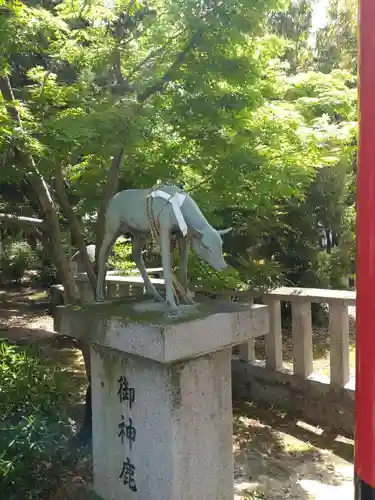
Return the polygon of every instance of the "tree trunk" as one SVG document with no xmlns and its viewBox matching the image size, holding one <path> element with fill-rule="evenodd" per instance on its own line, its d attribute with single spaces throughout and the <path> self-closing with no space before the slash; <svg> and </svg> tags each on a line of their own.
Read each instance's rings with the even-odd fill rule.
<svg viewBox="0 0 375 500">
<path fill-rule="evenodd" d="M 69 263 L 64 254 L 61 239 L 61 233 L 55 206 L 51 196 L 47 185 L 42 177 L 39 175 L 33 175 L 30 182 L 38 197 L 50 231 L 50 239 L 52 254 L 56 267 L 60 273 L 64 289 L 65 301 L 69 303 L 75 303 L 77 300 L 77 294 L 74 279 L 70 269 Z"/>
<path fill-rule="evenodd" d="M 64 183 L 60 166 L 55 168 L 55 189 L 61 205 L 70 223 L 72 235 L 75 241 L 75 245 L 79 251 L 83 261 L 87 274 L 89 280 L 94 292 L 96 291 L 96 276 L 92 265 L 87 253 L 86 244 L 84 236 L 84 232 L 80 222 L 73 210 L 66 195 Z"/>
<path fill-rule="evenodd" d="M 104 236 L 105 226 L 105 215 L 108 204 L 111 198 L 117 190 L 118 184 L 118 175 L 120 167 L 124 152 L 122 147 L 119 152 L 115 155 L 112 161 L 111 167 L 108 173 L 107 177 L 107 181 L 105 186 L 101 205 L 100 206 L 97 219 L 96 232 L 96 247 L 95 262 L 97 263 L 100 250 Z"/>
<path fill-rule="evenodd" d="M 27 169 L 27 176 L 30 184 L 37 196 L 49 230 L 51 246 L 54 262 L 61 276 L 64 288 L 65 301 L 69 303 L 75 303 L 77 300 L 77 294 L 73 276 L 71 274 L 68 262 L 64 254 L 61 241 L 61 233 L 55 206 L 47 185 L 43 177 L 38 170 L 31 154 L 23 151 L 19 151 L 23 162 Z M 20 116 L 17 109 L 13 106 L 14 96 L 8 76 L 2 76 L 0 79 L 0 90 L 4 99 L 7 103 L 7 111 L 20 128 L 22 128 L 22 124 Z"/>
</svg>

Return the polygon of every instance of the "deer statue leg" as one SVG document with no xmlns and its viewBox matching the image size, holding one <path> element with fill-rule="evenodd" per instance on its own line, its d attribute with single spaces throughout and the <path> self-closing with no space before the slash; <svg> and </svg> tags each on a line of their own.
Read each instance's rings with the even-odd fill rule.
<svg viewBox="0 0 375 500">
<path fill-rule="evenodd" d="M 160 302 L 164 302 L 163 298 L 157 291 L 155 287 L 151 281 L 147 272 L 144 261 L 142 255 L 142 249 L 145 245 L 145 241 L 142 237 L 135 236 L 132 242 L 132 257 L 144 281 L 147 292 L 153 297 L 155 301 Z"/>
<path fill-rule="evenodd" d="M 180 282 L 185 292 L 187 292 L 187 274 L 188 260 L 189 242 L 188 238 L 184 237 L 180 238 L 179 239 L 180 261 Z"/>
<path fill-rule="evenodd" d="M 107 229 L 99 253 L 97 266 L 98 268 L 97 286 L 96 291 L 96 301 L 101 303 L 104 299 L 104 283 L 106 268 L 106 263 L 111 249 L 117 238 L 118 232 L 112 231 Z"/>
<path fill-rule="evenodd" d="M 160 224 L 160 246 L 161 250 L 162 264 L 164 275 L 166 294 L 166 301 L 169 306 L 171 310 L 178 311 L 178 307 L 175 301 L 173 292 L 172 275 L 171 262 L 170 239 L 170 231 L 168 225 L 164 225 Z"/>
</svg>

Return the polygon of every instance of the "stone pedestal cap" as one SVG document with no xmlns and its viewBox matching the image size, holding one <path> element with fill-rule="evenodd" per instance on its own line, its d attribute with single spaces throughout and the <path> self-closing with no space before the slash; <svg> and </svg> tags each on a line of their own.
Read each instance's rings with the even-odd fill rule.
<svg viewBox="0 0 375 500">
<path fill-rule="evenodd" d="M 170 315 L 165 312 L 165 305 L 146 301 L 141 302 L 135 297 L 114 300 L 110 302 L 85 304 L 81 306 L 61 306 L 56 308 L 55 330 L 62 334 L 113 349 L 151 359 L 163 363 L 170 363 L 200 356 L 240 344 L 253 338 L 267 334 L 269 330 L 268 306 L 217 300 L 210 300 L 185 307 L 180 315 Z"/>
</svg>

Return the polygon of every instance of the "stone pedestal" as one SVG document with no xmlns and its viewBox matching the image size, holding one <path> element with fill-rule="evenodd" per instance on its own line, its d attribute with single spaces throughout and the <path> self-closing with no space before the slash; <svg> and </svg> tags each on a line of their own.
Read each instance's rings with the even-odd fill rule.
<svg viewBox="0 0 375 500">
<path fill-rule="evenodd" d="M 59 307 L 56 318 L 56 329 L 63 334 L 90 341 L 91 347 L 93 426 L 94 487 L 97 494 L 107 500 L 233 500 L 232 411 L 231 386 L 231 347 L 268 332 L 268 314 L 266 305 L 239 305 L 232 302 L 211 301 L 199 304 L 181 317 L 168 318 L 161 312 L 137 312 L 137 303 L 131 299 L 120 299 L 111 303 L 87 304 L 83 308 Z"/>
</svg>

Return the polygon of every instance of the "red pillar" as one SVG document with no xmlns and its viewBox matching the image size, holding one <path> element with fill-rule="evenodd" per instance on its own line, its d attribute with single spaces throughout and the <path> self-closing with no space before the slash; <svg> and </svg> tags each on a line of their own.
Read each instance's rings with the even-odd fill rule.
<svg viewBox="0 0 375 500">
<path fill-rule="evenodd" d="M 359 138 L 359 162 L 357 192 L 357 330 L 356 345 L 357 349 L 356 368 L 356 410 L 355 433 L 355 450 L 356 500 L 366 500 L 375 499 L 375 0 L 360 0 L 359 31 L 360 35 L 359 86 L 360 103 L 359 118 L 360 129 Z"/>
</svg>

